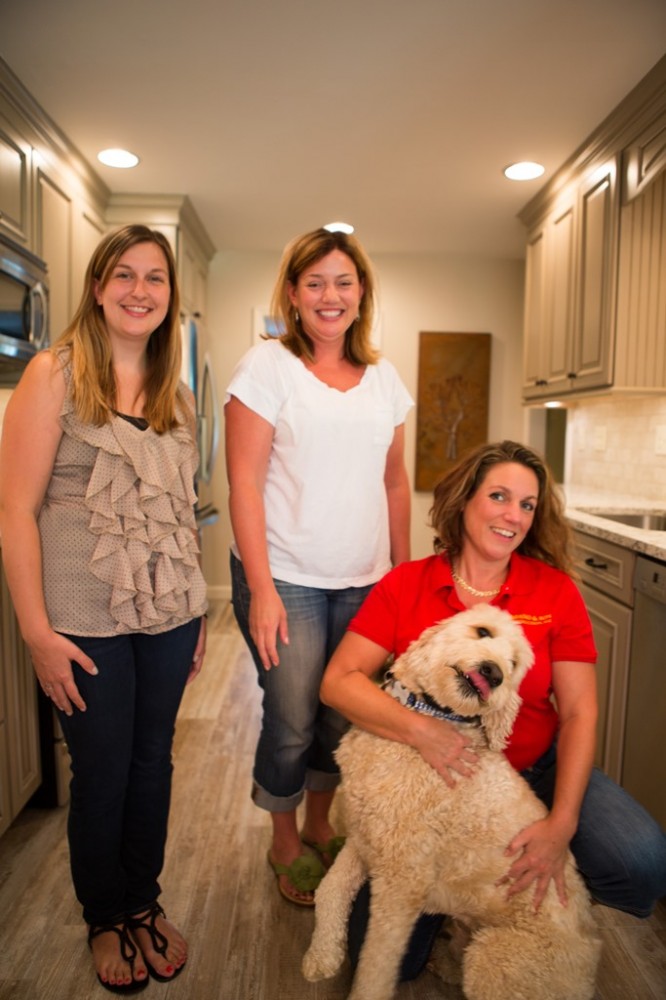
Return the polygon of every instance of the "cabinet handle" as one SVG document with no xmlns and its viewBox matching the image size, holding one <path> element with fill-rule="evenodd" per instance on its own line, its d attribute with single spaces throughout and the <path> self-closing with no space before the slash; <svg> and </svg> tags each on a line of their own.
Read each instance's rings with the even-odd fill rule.
<svg viewBox="0 0 666 1000">
<path fill-rule="evenodd" d="M 599 570 L 607 570 L 608 567 L 606 563 L 597 563 L 593 557 L 589 557 L 585 559 L 585 564 L 591 568 Z"/>
<path fill-rule="evenodd" d="M 570 379 L 576 379 L 577 377 L 577 373 L 575 372 L 569 372 L 566 376 Z"/>
<path fill-rule="evenodd" d="M 534 382 L 536 386 L 541 386 L 546 385 L 548 384 L 546 379 L 538 379 Z"/>
</svg>

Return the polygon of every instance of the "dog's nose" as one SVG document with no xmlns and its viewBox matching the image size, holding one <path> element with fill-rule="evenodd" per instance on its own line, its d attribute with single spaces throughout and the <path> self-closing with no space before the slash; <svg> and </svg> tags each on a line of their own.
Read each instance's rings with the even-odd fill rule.
<svg viewBox="0 0 666 1000">
<path fill-rule="evenodd" d="M 478 670 L 481 675 L 487 680 L 491 688 L 497 687 L 502 684 L 504 678 L 501 668 L 493 661 L 484 661 L 479 665 Z"/>
</svg>

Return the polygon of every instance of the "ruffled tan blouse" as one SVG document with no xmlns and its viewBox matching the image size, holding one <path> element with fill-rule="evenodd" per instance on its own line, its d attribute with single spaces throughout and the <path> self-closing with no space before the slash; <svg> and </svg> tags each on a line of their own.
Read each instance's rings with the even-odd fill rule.
<svg viewBox="0 0 666 1000">
<path fill-rule="evenodd" d="M 103 636 L 133 632 L 157 633 L 169 630 L 206 612 L 206 587 L 198 562 L 198 542 L 194 514 L 194 482 L 198 458 L 189 420 L 194 416 L 182 407 L 184 423 L 169 433 L 157 434 L 149 427 L 143 430 L 119 416 L 100 427 L 82 423 L 75 414 L 71 394 L 71 368 L 66 364 L 63 369 L 67 390 L 61 413 L 63 432 L 50 481 L 38 519 L 42 548 L 44 593 L 50 622 L 55 631 L 84 636 Z"/>
</svg>

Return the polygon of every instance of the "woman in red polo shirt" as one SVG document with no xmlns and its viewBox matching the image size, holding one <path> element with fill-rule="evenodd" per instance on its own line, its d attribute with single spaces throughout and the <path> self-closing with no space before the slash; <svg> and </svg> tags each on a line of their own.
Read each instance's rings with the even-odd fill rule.
<svg viewBox="0 0 666 1000">
<path fill-rule="evenodd" d="M 465 737 L 449 723 L 406 708 L 372 681 L 390 654 L 400 655 L 426 627 L 484 601 L 506 610 L 522 625 L 536 658 L 520 689 L 523 702 L 505 753 L 512 765 L 521 772 L 550 810 L 547 817 L 517 832 L 508 847 L 507 884 L 510 895 L 532 887 L 536 907 L 540 904 L 551 880 L 565 902 L 564 861 L 569 846 L 595 900 L 642 917 L 649 916 L 657 899 L 666 892 L 666 838 L 657 823 L 641 807 L 593 765 L 597 717 L 594 639 L 584 602 L 570 575 L 572 568 L 570 535 L 562 504 L 547 467 L 536 453 L 519 444 L 508 441 L 482 446 L 462 458 L 437 485 L 430 514 L 435 536 L 435 555 L 395 567 L 373 589 L 348 628 L 324 675 L 321 699 L 369 732 L 412 745 L 449 785 L 470 774 L 477 760 Z M 403 965 L 403 979 L 418 973 L 428 954 L 422 947 L 418 960 Z"/>
</svg>

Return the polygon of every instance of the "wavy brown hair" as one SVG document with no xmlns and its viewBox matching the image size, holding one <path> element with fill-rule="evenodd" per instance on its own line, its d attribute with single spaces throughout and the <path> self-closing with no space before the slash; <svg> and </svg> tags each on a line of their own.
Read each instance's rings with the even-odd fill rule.
<svg viewBox="0 0 666 1000">
<path fill-rule="evenodd" d="M 572 534 L 564 514 L 564 504 L 546 464 L 536 452 L 521 444 L 508 440 L 500 442 L 481 445 L 467 453 L 439 480 L 434 489 L 433 504 L 429 513 L 430 525 L 435 532 L 434 547 L 436 552 L 446 551 L 452 562 L 459 556 L 463 545 L 463 512 L 467 503 L 475 494 L 494 465 L 506 463 L 517 463 L 533 471 L 538 480 L 538 499 L 531 527 L 517 551 L 524 555 L 538 559 L 573 576 Z"/>
<path fill-rule="evenodd" d="M 359 308 L 359 318 L 352 323 L 345 334 L 344 357 L 354 365 L 375 364 L 380 356 L 370 342 L 375 306 L 376 283 L 371 262 L 358 240 L 354 237 L 339 231 L 333 232 L 321 228 L 295 238 L 285 248 L 272 298 L 271 313 L 283 322 L 285 332 L 281 336 L 282 343 L 298 357 L 305 357 L 312 362 L 314 358 L 313 342 L 304 330 L 289 296 L 289 286 L 295 287 L 303 271 L 336 250 L 346 254 L 353 262 L 364 291 Z"/>
<path fill-rule="evenodd" d="M 87 267 L 81 301 L 71 322 L 52 347 L 55 353 L 66 347 L 70 348 L 73 379 L 72 395 L 76 413 L 81 421 L 99 426 L 110 420 L 115 408 L 117 390 L 110 343 L 102 308 L 97 302 L 95 290 L 97 284 L 104 288 L 121 256 L 133 246 L 142 243 L 153 243 L 162 250 L 166 260 L 170 289 L 169 307 L 162 323 L 151 335 L 147 345 L 144 415 L 155 432 L 162 433 L 183 422 L 177 415 L 179 397 L 178 388 L 181 369 L 181 347 L 179 297 L 174 256 L 167 239 L 164 235 L 143 225 L 129 225 L 105 236 L 95 250 Z"/>
</svg>

